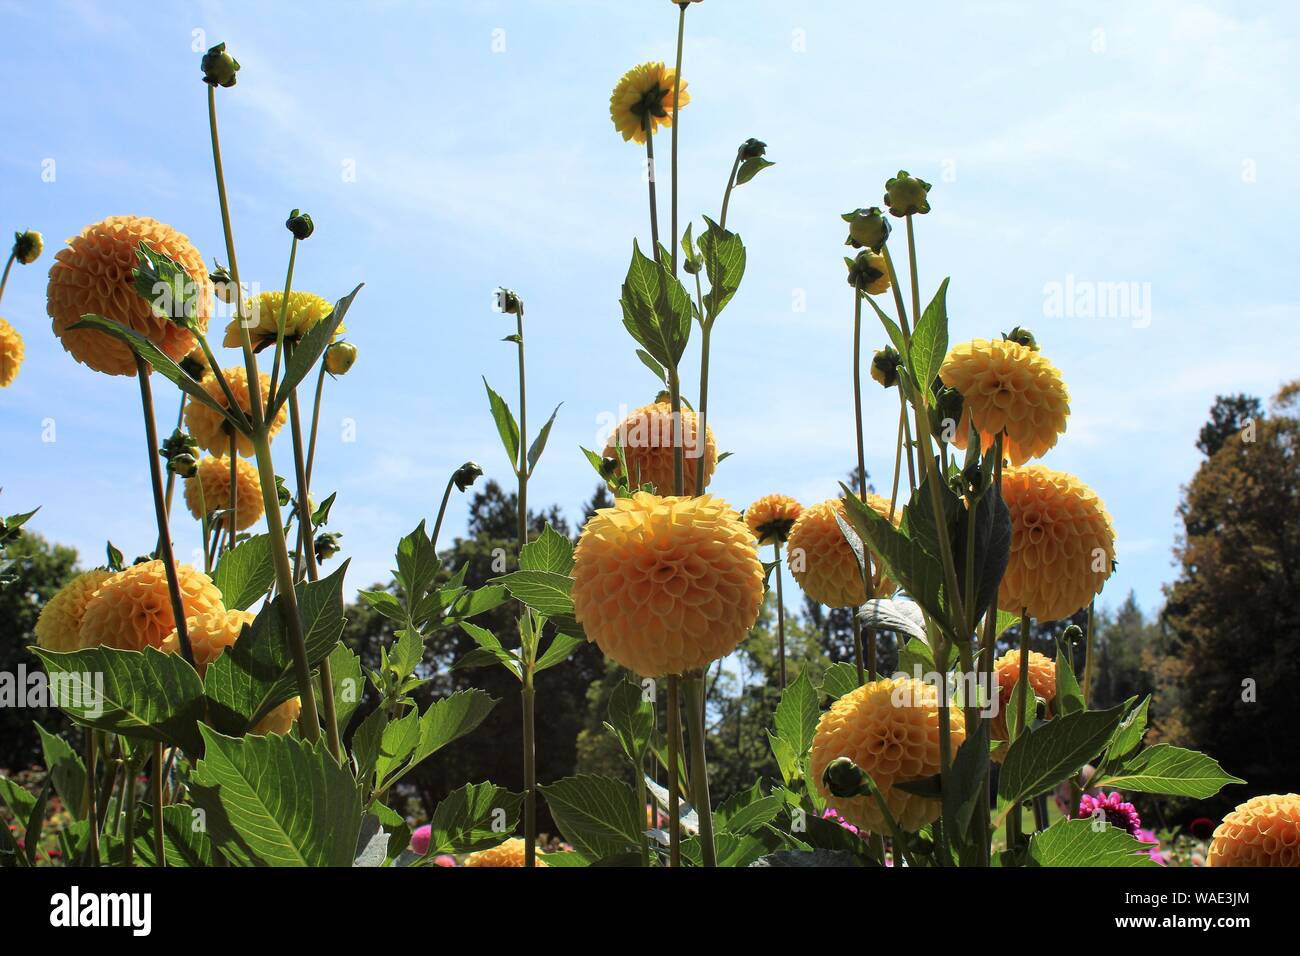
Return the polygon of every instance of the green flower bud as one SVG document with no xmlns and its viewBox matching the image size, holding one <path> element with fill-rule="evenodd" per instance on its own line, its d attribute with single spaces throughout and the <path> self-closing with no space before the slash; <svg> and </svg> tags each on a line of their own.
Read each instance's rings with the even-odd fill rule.
<svg viewBox="0 0 1300 956">
<path fill-rule="evenodd" d="M 181 478 L 189 478 L 197 472 L 197 459 L 190 453 L 181 453 L 170 457 L 167 463 L 167 470 Z"/>
<path fill-rule="evenodd" d="M 865 248 L 853 259 L 845 258 L 848 274 L 847 280 L 850 285 L 859 289 L 861 294 L 880 294 L 890 289 L 890 281 L 884 256 Z"/>
<path fill-rule="evenodd" d="M 473 461 L 468 461 L 455 472 L 452 479 L 459 491 L 464 492 L 484 473 L 482 467 Z"/>
<path fill-rule="evenodd" d="M 318 563 L 322 563 L 335 555 L 341 550 L 337 540 L 342 534 L 338 532 L 323 532 L 316 537 L 314 544 L 315 555 Z"/>
<path fill-rule="evenodd" d="M 828 764 L 823 774 L 822 782 L 833 796 L 844 798 L 870 794 L 872 790 L 870 780 L 862 770 L 849 757 L 838 757 Z"/>
<path fill-rule="evenodd" d="M 620 463 L 617 457 L 609 456 L 602 458 L 600 469 L 600 475 L 608 481 L 612 480 L 618 474 L 620 467 Z"/>
<path fill-rule="evenodd" d="M 43 250 L 43 236 L 39 231 L 28 230 L 20 233 L 15 233 L 15 240 L 13 248 L 13 256 L 20 264 L 27 265 L 32 263 L 39 258 Z"/>
<path fill-rule="evenodd" d="M 199 448 L 197 441 L 190 435 L 176 429 L 163 443 L 159 451 L 160 456 L 169 461 L 182 456 L 187 455 L 192 458 L 197 455 Z"/>
<path fill-rule="evenodd" d="M 518 314 L 522 306 L 520 299 L 513 291 L 503 287 L 498 289 L 496 294 L 497 308 L 502 312 L 508 314 Z"/>
<path fill-rule="evenodd" d="M 209 49 L 202 59 L 201 66 L 205 83 L 212 86 L 219 86 L 226 88 L 234 86 L 236 82 L 236 74 L 240 68 L 239 63 L 226 50 L 225 42 L 216 45 Z"/>
<path fill-rule="evenodd" d="M 683 262 L 683 268 L 686 273 L 692 275 L 697 275 L 703 270 L 703 261 L 702 257 L 692 258 L 687 256 Z"/>
<path fill-rule="evenodd" d="M 1064 629 L 1062 636 L 1062 640 L 1069 646 L 1075 646 L 1082 642 L 1084 638 L 1084 631 L 1077 625 L 1071 624 Z"/>
<path fill-rule="evenodd" d="M 879 207 L 871 207 L 868 209 L 860 208 L 844 214 L 840 217 L 849 224 L 849 234 L 845 244 L 857 248 L 867 247 L 878 254 L 890 235 L 891 227 Z"/>
<path fill-rule="evenodd" d="M 898 378 L 898 369 L 901 363 L 901 357 L 897 350 L 888 346 L 874 353 L 870 373 L 872 378 L 879 383 L 882 387 L 889 388 L 897 384 Z"/>
<path fill-rule="evenodd" d="M 945 429 L 955 429 L 960 423 L 964 406 L 964 400 L 960 392 L 953 388 L 944 385 L 936 394 L 931 406 L 931 428 L 946 440 L 956 437 L 953 432 Z M 921 387 L 929 387 L 924 382 Z"/>
<path fill-rule="evenodd" d="M 762 157 L 765 153 L 766 148 L 766 144 L 754 138 L 748 138 L 739 148 L 740 159 L 745 160 Z"/>
<path fill-rule="evenodd" d="M 349 342 L 341 341 L 333 343 L 327 347 L 324 358 L 326 370 L 335 377 L 344 376 L 354 364 L 357 356 L 357 347 Z"/>
<path fill-rule="evenodd" d="M 1014 342 L 1032 351 L 1038 351 L 1039 347 L 1035 337 L 1031 331 L 1020 326 L 1016 326 L 1008 333 L 1004 334 L 1004 339 Z"/>
<path fill-rule="evenodd" d="M 214 261 L 214 270 L 209 274 L 209 278 L 213 285 L 215 293 L 224 303 L 231 304 L 235 302 L 235 287 L 233 278 L 227 268 Z"/>
<path fill-rule="evenodd" d="M 205 374 L 208 367 L 205 358 L 200 350 L 196 349 L 188 354 L 178 363 L 181 369 L 192 379 L 196 381 L 201 381 Z"/>
<path fill-rule="evenodd" d="M 301 213 L 298 209 L 294 209 L 285 223 L 286 227 L 297 240 L 304 240 L 310 237 L 314 230 L 314 224 L 309 214 Z"/>
<path fill-rule="evenodd" d="M 927 214 L 931 208 L 927 197 L 932 184 L 911 176 L 906 171 L 900 170 L 897 176 L 887 180 L 884 201 L 893 216 L 901 218 L 913 214 Z"/>
</svg>

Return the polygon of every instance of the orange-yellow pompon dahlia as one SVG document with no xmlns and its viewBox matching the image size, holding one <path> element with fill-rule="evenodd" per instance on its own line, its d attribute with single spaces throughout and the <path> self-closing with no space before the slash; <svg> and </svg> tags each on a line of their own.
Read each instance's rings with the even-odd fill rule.
<svg viewBox="0 0 1300 956">
<path fill-rule="evenodd" d="M 257 735 L 277 734 L 283 736 L 289 734 L 301 713 L 301 697 L 294 697 L 282 703 L 272 710 L 257 723 L 248 733 Z"/>
<path fill-rule="evenodd" d="M 624 140 L 644 144 L 648 132 L 652 134 L 661 126 L 671 127 L 674 119 L 674 87 L 676 79 L 675 71 L 661 62 L 647 62 L 630 69 L 617 83 L 610 97 L 610 113 L 612 121 Z M 677 96 L 679 109 L 691 102 L 686 82 L 682 80 Z"/>
<path fill-rule="evenodd" d="M 870 598 L 852 547 L 844 537 L 835 516 L 848 520 L 843 500 L 830 499 L 804 509 L 793 525 L 787 542 L 787 562 L 793 575 L 805 593 L 815 601 L 830 607 L 857 607 Z M 889 515 L 889 501 L 869 492 L 865 502 L 881 515 Z M 882 574 L 876 594 L 883 596 L 894 591 L 894 584 Z M 873 555 L 872 565 L 878 564 Z"/>
<path fill-rule="evenodd" d="M 131 566 L 103 581 L 88 603 L 82 620 L 81 639 L 83 647 L 101 646 L 120 649 L 141 651 L 147 646 L 161 648 L 168 635 L 176 629 L 163 561 L 155 559 Z M 222 608 L 222 595 L 208 576 L 188 565 L 177 565 L 177 572 L 183 608 L 187 618 Z"/>
<path fill-rule="evenodd" d="M 0 388 L 9 387 L 17 377 L 25 355 L 24 341 L 17 329 L 4 319 L 0 317 Z"/>
<path fill-rule="evenodd" d="M 1300 794 L 1291 793 L 1283 795 L 1262 795 L 1251 798 L 1226 815 L 1214 832 L 1208 852 L 1208 865 L 1214 867 L 1300 867 Z"/>
<path fill-rule="evenodd" d="M 224 418 L 212 409 L 200 402 L 192 401 L 186 404 L 185 417 L 186 428 L 203 449 L 217 456 L 228 455 L 230 438 Z M 221 370 L 231 391 L 246 416 L 251 416 L 251 401 L 246 370 L 242 365 Z M 222 406 L 228 405 L 224 392 L 213 374 L 209 371 L 202 379 L 202 387 Z M 254 452 L 251 440 L 247 436 L 234 431 L 237 454 L 250 458 Z M 282 406 L 271 424 L 270 432 L 273 437 L 287 420 L 287 410 Z M 261 403 L 264 409 L 270 385 L 269 374 L 259 373 Z"/>
<path fill-rule="evenodd" d="M 521 838 L 511 838 L 500 845 L 470 854 L 465 860 L 463 865 L 467 867 L 498 867 L 521 868 L 525 866 L 525 841 Z M 539 856 L 535 861 L 536 867 L 548 866 Z"/>
<path fill-rule="evenodd" d="M 959 448 L 965 448 L 972 414 L 981 437 L 982 451 L 991 447 L 997 434 L 1005 430 L 1003 453 L 1015 466 L 1040 457 L 1053 447 L 1066 428 L 1066 419 L 1069 413 L 1069 396 L 1059 370 L 1037 351 L 1010 340 L 976 340 L 952 348 L 939 372 L 943 384 L 956 389 L 963 397 L 963 411 L 952 441 Z"/>
<path fill-rule="evenodd" d="M 42 608 L 34 629 L 37 645 L 42 648 L 60 653 L 80 650 L 83 646 L 81 640 L 81 627 L 87 605 L 98 587 L 113 574 L 105 569 L 96 569 L 78 575 L 62 587 Z"/>
<path fill-rule="evenodd" d="M 938 818 L 942 801 L 923 797 L 895 788 L 896 783 L 934 775 L 940 768 L 938 694 L 935 687 L 913 678 L 892 678 L 867 683 L 839 699 L 820 718 L 812 747 L 810 776 L 829 805 L 854 825 L 879 833 L 889 833 L 883 814 L 871 794 L 844 799 L 832 795 L 821 780 L 829 762 L 845 756 L 871 775 L 891 813 L 904 830 L 913 832 Z M 950 707 L 951 746 L 954 753 L 965 738 L 964 718 L 960 707 Z"/>
<path fill-rule="evenodd" d="M 245 303 L 251 342 L 255 349 L 275 342 L 284 294 L 280 291 L 263 292 Z M 285 313 L 285 338 L 292 340 L 298 339 L 333 311 L 332 303 L 320 296 L 306 291 L 291 291 Z M 239 319 L 233 318 L 225 329 L 224 346 L 230 348 L 242 347 Z M 346 331 L 345 325 L 340 323 L 331 342 Z"/>
<path fill-rule="evenodd" d="M 617 458 L 617 446 L 621 445 L 627 466 L 629 487 L 634 491 L 644 484 L 652 484 L 657 494 L 668 495 L 674 491 L 673 411 L 669 402 L 657 402 L 638 408 L 626 418 L 610 436 L 603 453 L 605 458 Z M 684 467 L 683 493 L 688 496 L 703 492 L 696 485 L 699 457 L 704 456 L 704 487 L 708 485 L 716 466 L 718 454 L 712 428 L 706 427 L 703 448 L 698 439 L 698 423 L 696 413 L 684 407 L 681 412 L 681 426 Z"/>
<path fill-rule="evenodd" d="M 1070 475 L 1036 465 L 1023 468 L 1008 468 L 1003 472 L 1002 491 L 1012 520 L 1012 541 L 1008 566 L 1001 583 L 998 601 L 1000 609 L 1017 614 L 1026 608 L 1030 616 L 1045 621 L 1065 619 L 1087 605 L 1100 590 L 1112 572 L 1115 553 L 1115 534 L 1110 516 L 1096 493 Z"/>
<path fill-rule="evenodd" d="M 171 227 L 150 218 L 115 215 L 85 228 L 80 235 L 68 240 L 68 248 L 59 251 L 50 270 L 47 291 L 47 311 L 53 320 L 53 330 L 72 357 L 93 369 L 113 375 L 135 375 L 136 368 L 131 349 L 108 333 L 89 329 L 69 330 L 86 313 L 98 314 L 122 324 L 147 337 L 177 363 L 195 347 L 193 334 L 158 314 L 134 289 L 132 271 L 138 265 L 137 248 L 140 241 L 155 252 L 167 255 L 181 265 L 198 289 L 196 323 L 205 331 L 213 308 L 212 286 L 201 255 L 188 238 Z"/>
<path fill-rule="evenodd" d="M 745 510 L 745 521 L 761 545 L 785 543 L 795 522 L 802 512 L 802 507 L 798 501 L 791 497 L 772 493 L 757 500 Z"/>
<path fill-rule="evenodd" d="M 1011 705 L 1012 693 L 1020 675 L 1020 650 L 1009 651 L 994 662 L 994 670 L 998 688 L 999 702 L 999 713 L 992 719 L 991 732 L 992 739 L 1005 740 L 1008 734 L 1007 715 Z M 1032 650 L 1029 655 L 1028 676 L 1033 694 L 1047 702 L 1049 715 L 1056 693 L 1055 660 Z"/>
<path fill-rule="evenodd" d="M 198 464 L 195 474 L 185 480 L 185 501 L 192 515 L 202 521 L 205 507 L 207 513 L 229 509 L 230 487 L 230 459 L 206 456 Z M 235 527 L 237 531 L 245 530 L 257 522 L 264 514 L 264 504 L 257 469 L 250 461 L 237 457 L 235 461 L 236 501 Z M 229 530 L 230 518 L 228 513 L 217 520 L 217 525 Z"/>
<path fill-rule="evenodd" d="M 639 491 L 629 498 L 619 498 L 613 508 L 599 509 L 584 526 L 575 554 L 573 597 L 576 617 L 604 654 L 643 677 L 683 674 L 704 667 L 734 650 L 755 623 L 764 594 L 763 569 L 752 534 L 726 502 L 709 494 L 696 498 L 659 496 Z"/>
<path fill-rule="evenodd" d="M 251 625 L 255 618 L 253 613 L 242 610 L 229 610 L 219 607 L 186 619 L 187 631 L 194 655 L 196 668 L 200 676 L 204 676 L 209 665 L 216 661 L 227 647 L 232 646 L 242 634 L 245 627 Z M 178 631 L 174 626 L 159 648 L 166 653 L 181 653 Z"/>
</svg>

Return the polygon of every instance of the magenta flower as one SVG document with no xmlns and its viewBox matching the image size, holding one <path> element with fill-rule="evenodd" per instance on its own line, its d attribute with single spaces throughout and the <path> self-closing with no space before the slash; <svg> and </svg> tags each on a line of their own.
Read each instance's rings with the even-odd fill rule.
<svg viewBox="0 0 1300 956">
<path fill-rule="evenodd" d="M 456 859 L 452 855 L 442 854 L 434 858 L 434 865 L 441 867 L 456 867 L 457 865 Z"/>
<path fill-rule="evenodd" d="M 1140 852 L 1145 854 L 1161 866 L 1167 865 L 1167 860 L 1161 848 L 1159 840 L 1154 831 L 1147 829 L 1137 829 L 1134 835 L 1138 841 L 1144 844 L 1155 844 L 1148 847 L 1144 847 Z"/>
<path fill-rule="evenodd" d="M 833 808 L 826 808 L 822 815 L 823 818 L 834 822 L 854 835 L 860 835 L 860 829 L 846 820 Z"/>
<path fill-rule="evenodd" d="M 1084 819 L 1093 818 L 1099 812 L 1103 814 L 1108 823 L 1136 837 L 1141 824 L 1140 817 L 1132 803 L 1125 802 L 1119 792 L 1101 793 L 1096 795 L 1084 794 L 1080 800 L 1078 818 Z"/>
<path fill-rule="evenodd" d="M 431 839 L 431 825 L 426 824 L 417 828 L 412 834 L 410 842 L 410 847 L 411 851 L 420 856 L 424 856 L 428 852 Z"/>
</svg>

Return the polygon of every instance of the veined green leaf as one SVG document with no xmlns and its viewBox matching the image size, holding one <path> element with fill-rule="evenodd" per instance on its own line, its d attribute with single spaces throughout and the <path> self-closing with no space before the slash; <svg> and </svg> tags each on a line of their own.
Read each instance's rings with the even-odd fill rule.
<svg viewBox="0 0 1300 956">
<path fill-rule="evenodd" d="M 437 805 L 430 821 L 431 835 L 427 858 L 446 853 L 470 853 L 496 846 L 508 839 L 516 827 L 523 798 L 523 794 L 513 793 L 488 782 L 477 784 L 468 784 L 450 794 Z"/>
<path fill-rule="evenodd" d="M 243 540 L 232 550 L 225 552 L 220 559 L 213 574 L 213 581 L 222 594 L 224 606 L 228 609 L 245 610 L 267 594 L 275 577 L 269 534 L 259 534 Z"/>
<path fill-rule="evenodd" d="M 45 767 L 58 795 L 75 819 L 85 819 L 85 800 L 86 770 L 81 758 L 63 738 L 47 731 L 38 723 L 33 722 L 40 736 Z"/>
<path fill-rule="evenodd" d="M 945 277 L 931 302 L 925 309 L 912 335 L 910 349 L 911 368 L 915 382 L 920 389 L 929 389 L 931 383 L 937 375 L 947 353 L 948 345 L 948 319 L 946 309 L 946 295 L 949 279 Z"/>
<path fill-rule="evenodd" d="M 567 575 L 572 571 L 574 563 L 572 542 L 565 536 L 556 531 L 551 525 L 547 523 L 541 535 L 530 541 L 523 547 L 520 557 L 520 570 L 551 572 L 562 575 Z"/>
<path fill-rule="evenodd" d="M 562 404 L 561 402 L 554 410 L 539 432 L 529 449 L 527 455 L 528 473 L 531 475 L 544 449 L 552 426 Z"/>
<path fill-rule="evenodd" d="M 1084 711 L 1058 716 L 1036 727 L 1026 729 L 1011 744 L 999 779 L 999 795 L 1008 802 L 1018 802 L 1043 792 L 1064 780 L 1100 753 L 1132 701 L 1101 711 Z"/>
<path fill-rule="evenodd" d="M 705 324 L 710 325 L 730 301 L 738 289 L 744 273 L 746 262 L 746 250 L 738 234 L 724 229 L 705 216 L 708 229 L 699 237 L 699 244 L 710 286 L 709 292 L 704 296 Z"/>
<path fill-rule="evenodd" d="M 582 773 L 539 787 L 561 832 L 569 843 L 586 856 L 596 859 L 639 850 L 642 843 L 644 826 L 640 819 L 644 809 L 638 807 L 634 791 L 621 780 Z"/>
<path fill-rule="evenodd" d="M 1109 824 L 1098 826 L 1091 820 L 1060 820 L 1044 831 L 1035 834 L 1030 838 L 1028 866 L 1044 867 L 1154 867 L 1159 865 L 1144 850 L 1151 846 L 1142 844 L 1127 833 Z"/>
<path fill-rule="evenodd" d="M 520 465 L 519 447 L 520 441 L 518 425 L 514 416 L 506 402 L 483 378 L 484 385 L 488 395 L 491 413 L 497 428 L 504 449 L 511 463 L 511 467 L 517 472 Z"/>
<path fill-rule="evenodd" d="M 566 575 L 545 571 L 519 570 L 494 579 L 494 583 L 500 583 L 518 600 L 547 617 L 573 615 L 574 609 L 571 594 L 573 579 Z"/>
<path fill-rule="evenodd" d="M 357 285 L 349 294 L 337 300 L 331 313 L 309 329 L 291 351 L 286 359 L 284 377 L 277 387 L 273 407 L 268 409 L 267 419 L 271 420 L 287 400 L 290 393 L 307 375 L 329 345 L 356 296 L 362 287 L 363 283 Z"/>
<path fill-rule="evenodd" d="M 1171 795 L 1199 799 L 1212 797 L 1228 784 L 1242 784 L 1247 782 L 1225 772 L 1217 761 L 1205 754 L 1167 744 L 1158 744 L 1145 749 L 1130 759 L 1117 771 L 1106 774 L 1098 784 L 1125 790 Z"/>
<path fill-rule="evenodd" d="M 485 665 L 492 662 L 497 662 L 503 665 L 518 679 L 522 679 L 522 671 L 519 659 L 513 652 L 505 648 L 495 634 L 480 626 L 467 622 L 460 622 L 461 629 L 477 643 L 482 655 L 473 658 L 474 651 L 456 663 L 455 668 L 464 668 Z"/>
</svg>

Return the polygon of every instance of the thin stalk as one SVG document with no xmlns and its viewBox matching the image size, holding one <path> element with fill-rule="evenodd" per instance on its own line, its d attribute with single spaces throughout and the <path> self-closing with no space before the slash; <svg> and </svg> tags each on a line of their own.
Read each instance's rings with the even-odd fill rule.
<svg viewBox="0 0 1300 956">
<path fill-rule="evenodd" d="M 900 406 L 903 413 L 904 444 L 909 484 L 909 492 L 914 493 L 917 487 L 914 459 L 914 449 L 910 422 L 906 413 L 906 401 L 900 389 Z"/>
<path fill-rule="evenodd" d="M 226 518 L 226 525 L 228 529 L 228 540 L 227 547 L 232 550 L 236 547 L 237 525 L 237 507 L 238 503 L 237 486 L 237 445 L 235 432 L 231 430 L 229 434 L 228 454 L 229 458 L 229 512 Z"/>
<path fill-rule="evenodd" d="M 127 760 L 124 765 L 124 780 L 123 793 L 124 807 L 123 834 L 124 866 L 128 868 L 132 867 L 134 862 L 135 818 L 137 805 L 136 796 L 136 783 L 133 772 L 132 761 Z"/>
<path fill-rule="evenodd" d="M 656 262 L 660 262 L 660 248 L 657 211 L 657 204 L 653 142 L 653 133 L 650 126 L 650 119 L 648 113 L 644 123 L 646 138 L 648 191 L 653 254 Z"/>
<path fill-rule="evenodd" d="M 431 539 L 432 546 L 435 553 L 438 540 L 446 509 L 449 502 L 449 498 L 455 479 L 456 472 L 453 472 L 451 477 L 448 479 L 436 518 Z"/>
<path fill-rule="evenodd" d="M 1030 692 L 1028 680 L 1029 638 L 1029 620 L 1027 609 L 1022 608 L 1019 633 L 1020 663 L 1016 687 L 1017 692 L 1012 694 L 1012 707 L 1020 710 L 1017 722 L 1016 738 L 1025 731 L 1024 713 L 1026 697 Z M 1023 825 L 1021 803 L 1016 803 L 1011 807 L 1006 826 L 1008 849 L 1015 850 L 1021 841 Z"/>
<path fill-rule="evenodd" d="M 313 414 L 308 443 L 306 467 L 306 475 L 309 486 L 313 476 L 313 470 L 323 392 L 323 387 L 326 375 L 325 361 L 321 360 L 313 405 Z"/>
<path fill-rule="evenodd" d="M 1095 601 L 1089 601 L 1087 621 L 1085 636 L 1085 658 L 1084 662 L 1082 690 L 1085 706 L 1091 701 L 1090 689 L 1093 665 L 1093 645 L 1094 613 Z"/>
<path fill-rule="evenodd" d="M 691 752 L 690 778 L 693 785 L 693 798 L 697 812 L 703 865 L 708 868 L 717 866 L 707 767 L 705 719 L 705 685 L 702 673 L 686 678 L 687 715 Z"/>
<path fill-rule="evenodd" d="M 696 470 L 695 495 L 703 495 L 705 488 L 705 472 L 706 456 L 704 452 L 707 442 L 708 386 L 709 377 L 710 345 L 712 322 L 702 321 L 700 404 L 695 439 L 696 447 L 699 453 L 697 457 Z"/>
<path fill-rule="evenodd" d="M 152 822 L 156 865 L 161 868 L 166 867 L 163 821 L 163 781 L 162 777 L 163 769 L 163 748 L 161 743 L 155 743 L 153 755 L 153 766 L 151 783 L 153 807 Z"/>
<path fill-rule="evenodd" d="M 908 242 L 909 262 L 909 269 L 911 284 L 912 315 L 919 324 L 921 315 L 919 300 L 919 277 L 917 265 L 916 248 L 913 225 L 913 215 L 909 213 L 906 217 L 906 225 Z"/>
<path fill-rule="evenodd" d="M 270 394 L 274 396 L 278 388 L 279 375 L 282 357 L 285 347 L 285 325 L 296 259 L 296 250 L 299 240 L 293 235 L 291 242 L 291 249 L 277 325 L 276 345 L 270 381 Z M 288 356 L 284 354 L 284 361 L 288 362 Z"/>
<path fill-rule="evenodd" d="M 158 550 L 165 569 L 174 620 L 183 657 L 193 667 L 195 661 L 186 623 L 184 605 L 181 598 L 164 497 L 160 460 L 157 450 L 159 446 L 150 379 L 152 369 L 138 354 L 134 354 L 141 398 L 148 448 L 149 467 L 154 500 L 159 545 Z"/>
<path fill-rule="evenodd" d="M 903 334 L 905 343 L 910 345 L 911 333 L 907 313 L 898 281 L 897 275 L 887 243 L 881 249 L 884 256 L 887 270 L 899 320 L 900 327 Z"/>
<path fill-rule="evenodd" d="M 647 812 L 648 802 L 647 789 L 645 781 L 644 764 L 637 764 L 635 778 L 635 789 L 637 800 L 637 813 L 642 816 L 644 825 L 642 830 L 654 827 L 656 820 L 643 818 Z M 639 841 L 642 867 L 650 867 L 649 847 L 648 843 L 643 833 Z M 657 806 L 651 813 L 657 814 Z"/>
<path fill-rule="evenodd" d="M 2 275 L 0 275 L 0 300 L 2 300 L 5 287 L 13 264 L 16 258 L 16 252 L 11 252 L 6 262 Z"/>
<path fill-rule="evenodd" d="M 100 859 L 99 822 L 100 801 L 98 801 L 94 785 L 96 776 L 98 741 L 98 731 L 92 728 L 85 728 L 86 772 L 88 787 L 87 815 L 89 840 L 88 845 L 88 853 L 91 866 L 98 866 Z"/>
<path fill-rule="evenodd" d="M 982 762 L 979 804 L 975 818 L 981 828 L 979 845 L 982 865 L 989 865 L 991 861 L 991 839 L 993 827 L 990 822 L 992 803 L 989 789 L 991 774 L 991 753 Z M 997 604 L 995 600 L 986 611 L 979 658 L 980 686 L 986 688 L 991 695 L 998 694 L 993 682 L 996 635 Z M 995 456 L 993 481 L 990 492 L 1001 497 L 1002 449 L 1002 433 L 995 437 L 993 452 Z M 968 726 L 968 734 L 974 730 Z M 981 714 L 979 719 L 986 719 Z"/>
<path fill-rule="evenodd" d="M 773 545 L 775 568 L 777 603 L 778 646 L 779 681 L 782 692 L 786 688 L 787 682 L 785 632 L 785 620 L 782 585 L 781 552 L 781 543 L 777 540 Z"/>
<path fill-rule="evenodd" d="M 525 604 L 521 611 L 521 627 L 524 631 L 524 647 L 525 655 L 521 693 L 524 793 L 525 867 L 535 867 L 537 833 L 536 810 L 536 757 L 534 665 L 539 634 L 535 632 L 531 610 Z M 516 465 L 518 485 L 518 541 L 521 554 L 528 541 L 527 487 L 529 472 L 527 456 L 526 377 L 524 329 L 524 303 L 519 299 L 516 310 L 518 359 L 519 397 L 519 459 Z"/>
<path fill-rule="evenodd" d="M 516 314 L 517 324 L 520 407 L 519 418 L 519 459 L 517 467 L 518 485 L 518 539 L 521 550 L 528 542 L 527 491 L 529 468 L 527 457 L 527 416 L 524 330 L 523 326 L 524 306 L 520 300 Z"/>
<path fill-rule="evenodd" d="M 730 198 L 741 161 L 741 152 L 738 148 L 730 173 L 727 185 L 725 189 L 721 211 L 719 225 L 725 231 L 726 225 Z"/>
<path fill-rule="evenodd" d="M 668 747 L 669 837 L 670 855 L 669 866 L 674 868 L 681 867 L 680 824 L 679 766 L 681 730 L 679 676 L 670 674 L 667 679 L 668 685 L 668 706 L 667 725 Z"/>
<path fill-rule="evenodd" d="M 859 495 L 862 500 L 866 501 L 866 477 L 861 389 L 861 332 L 862 292 L 861 283 L 857 282 L 854 287 L 853 373 L 853 384 Z"/>
<path fill-rule="evenodd" d="M 669 370 L 669 384 L 672 419 L 672 434 L 674 473 L 674 494 L 679 497 L 684 495 L 684 453 L 682 437 L 682 411 L 679 374 L 676 365 Z"/>
<path fill-rule="evenodd" d="M 169 516 L 172 504 L 175 481 L 175 473 L 168 469 L 166 477 L 165 494 L 165 504 Z M 178 430 L 182 427 L 184 412 L 186 405 L 187 393 L 181 391 L 180 405 L 176 429 Z"/>
<path fill-rule="evenodd" d="M 521 701 L 523 716 L 523 745 L 524 795 L 525 867 L 535 867 L 537 830 L 536 809 L 536 764 L 535 741 L 535 691 L 531 666 L 526 672 L 521 694 Z"/>
<path fill-rule="evenodd" d="M 859 686 L 866 682 L 861 622 L 855 608 L 852 617 L 852 623 L 855 653 L 855 662 L 857 678 Z"/>
<path fill-rule="evenodd" d="M 896 444 L 896 453 L 891 490 L 890 504 L 888 518 L 892 522 L 896 510 L 901 472 L 901 466 L 904 438 L 904 430 L 907 420 L 905 406 L 900 408 L 900 414 Z"/>
<path fill-rule="evenodd" d="M 673 275 L 677 274 L 678 251 L 677 244 L 678 210 L 678 131 L 680 119 L 679 107 L 686 10 L 689 4 L 679 4 L 679 20 L 677 40 L 673 96 L 673 120 L 671 128 L 671 231 L 670 238 L 671 264 Z"/>
</svg>

